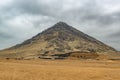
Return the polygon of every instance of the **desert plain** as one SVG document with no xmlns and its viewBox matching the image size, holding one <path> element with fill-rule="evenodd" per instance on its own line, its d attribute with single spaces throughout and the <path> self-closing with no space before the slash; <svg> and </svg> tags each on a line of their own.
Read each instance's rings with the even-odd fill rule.
<svg viewBox="0 0 120 80">
<path fill-rule="evenodd" d="M 120 80 L 120 61 L 106 60 L 40 60 L 42 59 L 36 60 L 14 60 L 10 59 L 12 60 L 0 60 L 0 80 Z"/>
</svg>

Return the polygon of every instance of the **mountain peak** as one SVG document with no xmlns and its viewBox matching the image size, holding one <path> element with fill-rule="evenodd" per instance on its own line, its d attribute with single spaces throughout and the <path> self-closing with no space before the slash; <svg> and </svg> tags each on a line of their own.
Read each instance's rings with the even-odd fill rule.
<svg viewBox="0 0 120 80">
<path fill-rule="evenodd" d="M 65 25 L 66 23 L 61 21 L 59 22 L 57 22 L 56 25 Z"/>
<path fill-rule="evenodd" d="M 51 27 L 47 29 L 41 33 L 37 34 L 40 35 L 38 34 L 42 35 L 40 34 L 46 34 L 46 35 L 50 34 L 54 32 L 58 32 L 62 31 L 63 32 L 69 31 L 73 28 L 71 26 L 64 22 L 61 21 L 55 24 Z"/>
<path fill-rule="evenodd" d="M 66 23 L 61 21 L 57 23 L 52 27 L 61 27 L 59 28 L 63 27 L 61 28 L 65 27 L 69 27 L 70 26 Z"/>
</svg>

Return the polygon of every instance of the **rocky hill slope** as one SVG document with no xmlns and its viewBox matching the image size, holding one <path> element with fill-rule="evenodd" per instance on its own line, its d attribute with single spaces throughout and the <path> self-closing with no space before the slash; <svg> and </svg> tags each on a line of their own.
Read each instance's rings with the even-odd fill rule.
<svg viewBox="0 0 120 80">
<path fill-rule="evenodd" d="M 109 46 L 86 34 L 74 28 L 63 22 L 58 22 L 58 23 L 54 25 L 48 29 L 44 31 L 43 32 L 38 34 L 30 39 L 25 41 L 22 43 L 7 49 L 0 51 L 0 56 L 5 57 L 31 57 L 29 56 L 33 57 L 33 56 L 37 57 L 41 55 L 47 55 L 62 54 L 75 52 L 84 53 L 94 53 L 111 52 L 115 52 L 116 50 Z"/>
</svg>

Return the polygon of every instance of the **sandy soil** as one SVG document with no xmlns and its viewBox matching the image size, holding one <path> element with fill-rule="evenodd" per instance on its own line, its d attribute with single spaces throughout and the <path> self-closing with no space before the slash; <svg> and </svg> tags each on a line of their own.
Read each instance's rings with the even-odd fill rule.
<svg viewBox="0 0 120 80">
<path fill-rule="evenodd" d="M 79 60 L 0 60 L 0 80 L 120 80 L 120 61 L 104 61 L 86 60 L 83 61 Z"/>
</svg>

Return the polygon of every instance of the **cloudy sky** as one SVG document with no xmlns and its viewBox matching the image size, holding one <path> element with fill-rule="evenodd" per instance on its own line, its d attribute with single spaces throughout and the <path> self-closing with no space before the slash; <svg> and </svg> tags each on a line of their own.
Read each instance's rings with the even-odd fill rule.
<svg viewBox="0 0 120 80">
<path fill-rule="evenodd" d="M 38 33 L 60 21 L 63 21 L 72 26 L 78 29 L 83 32 L 88 34 L 109 45 L 120 51 L 120 0 L 0 0 L 0 49 L 3 49 L 14 45 L 22 42 L 25 40 L 30 38 Z"/>
</svg>

